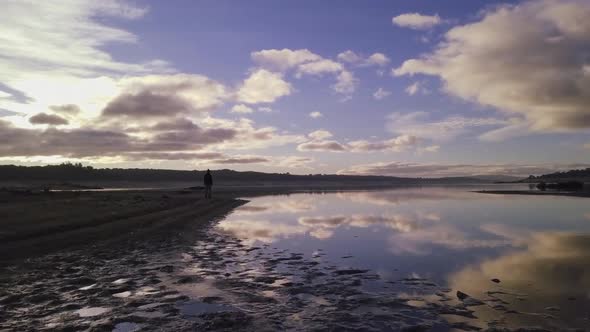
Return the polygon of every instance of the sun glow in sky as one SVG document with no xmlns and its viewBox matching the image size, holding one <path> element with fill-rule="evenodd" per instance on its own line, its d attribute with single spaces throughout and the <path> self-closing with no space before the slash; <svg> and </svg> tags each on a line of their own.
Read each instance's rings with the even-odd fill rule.
<svg viewBox="0 0 590 332">
<path fill-rule="evenodd" d="M 245 1 L 169 1 L 79 0 L 37 1 L 3 0 L 0 15 L 0 163 L 38 164 L 74 161 L 101 167 L 141 167 L 187 169 L 220 168 L 299 173 L 329 173 L 410 176 L 447 176 L 485 174 L 529 175 L 590 165 L 590 0 L 547 0 L 507 1 L 461 0 L 283 1 L 261 0 Z"/>
</svg>

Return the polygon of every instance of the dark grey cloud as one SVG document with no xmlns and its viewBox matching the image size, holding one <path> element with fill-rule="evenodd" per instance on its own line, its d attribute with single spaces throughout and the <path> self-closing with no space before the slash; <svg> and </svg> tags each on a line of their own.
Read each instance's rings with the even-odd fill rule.
<svg viewBox="0 0 590 332">
<path fill-rule="evenodd" d="M 149 129 L 156 131 L 166 131 L 187 130 L 194 130 L 200 128 L 190 120 L 183 118 L 179 118 L 171 121 L 160 122 L 154 125 Z"/>
<path fill-rule="evenodd" d="M 346 147 L 340 143 L 336 141 L 313 141 L 309 142 L 303 143 L 296 148 L 300 151 L 322 151 L 341 152 L 346 151 Z"/>
<path fill-rule="evenodd" d="M 189 113 L 194 109 L 188 101 L 180 97 L 172 95 L 163 95 L 154 93 L 150 91 L 143 91 L 137 94 L 131 94 L 127 93 L 120 95 L 113 100 L 109 102 L 103 111 L 103 116 L 107 117 L 126 116 L 138 118 L 161 117 L 168 117 L 183 113 Z"/>
<path fill-rule="evenodd" d="M 74 104 L 66 104 L 62 105 L 53 105 L 49 107 L 52 111 L 58 114 L 73 116 L 79 114 L 81 110 L 80 110 L 79 106 L 78 106 Z"/>
<path fill-rule="evenodd" d="M 126 151 L 130 151 L 141 148 L 142 142 L 123 133 L 105 130 L 84 129 L 62 130 L 51 128 L 44 130 L 27 129 L 14 127 L 9 123 L 4 121 L 0 121 L 0 155 L 5 156 L 37 156 L 60 155 L 70 157 L 80 157 L 95 156 L 116 155 Z"/>
<path fill-rule="evenodd" d="M 213 161 L 214 163 L 219 164 L 243 164 L 262 163 L 269 162 L 270 160 L 266 158 L 262 157 L 252 157 L 248 156 L 250 157 L 233 157 L 222 159 L 217 159 Z"/>
<path fill-rule="evenodd" d="M 226 89 L 222 84 L 199 75 L 176 74 L 178 75 L 155 75 L 125 80 L 123 92 L 108 103 L 101 114 L 106 117 L 116 117 L 127 116 L 136 119 L 166 117 L 211 110 L 223 104 L 227 97 Z"/>
<path fill-rule="evenodd" d="M 155 135 L 154 140 L 155 143 L 179 143 L 184 144 L 187 146 L 191 146 L 195 144 L 205 144 L 220 143 L 224 141 L 230 140 L 236 137 L 237 131 L 233 129 L 218 128 L 208 129 L 204 129 L 197 126 L 193 129 L 180 131 L 173 131 L 165 132 Z"/>
<path fill-rule="evenodd" d="M 65 125 L 69 123 L 68 120 L 57 115 L 44 113 L 39 113 L 29 118 L 29 122 L 32 124 L 38 124 L 59 125 Z"/>
<path fill-rule="evenodd" d="M 207 160 L 226 157 L 222 153 L 214 152 L 198 152 L 194 153 L 184 152 L 173 153 L 163 152 L 147 152 L 143 153 L 131 153 L 126 155 L 127 159 L 134 160 Z"/>
</svg>

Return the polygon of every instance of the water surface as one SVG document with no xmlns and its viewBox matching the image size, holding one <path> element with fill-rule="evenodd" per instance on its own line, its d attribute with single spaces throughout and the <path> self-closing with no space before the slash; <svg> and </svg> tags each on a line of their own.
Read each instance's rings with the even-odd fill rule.
<svg viewBox="0 0 590 332">
<path fill-rule="evenodd" d="M 554 330 L 570 327 L 587 328 L 590 311 L 590 207 L 586 198 L 549 196 L 497 195 L 480 194 L 459 188 L 414 188 L 396 190 L 283 195 L 254 198 L 216 226 L 215 231 L 241 240 L 241 244 L 269 255 L 295 253 L 334 270 L 365 269 L 375 277 L 363 280 L 357 284 L 363 291 L 378 294 L 385 291 L 410 298 L 410 303 L 419 307 L 442 301 L 458 301 L 455 291 L 462 291 L 483 304 L 469 307 L 476 317 L 468 319 L 470 325 L 482 327 L 542 326 Z M 449 322 L 465 321 L 465 315 L 441 315 Z"/>
</svg>

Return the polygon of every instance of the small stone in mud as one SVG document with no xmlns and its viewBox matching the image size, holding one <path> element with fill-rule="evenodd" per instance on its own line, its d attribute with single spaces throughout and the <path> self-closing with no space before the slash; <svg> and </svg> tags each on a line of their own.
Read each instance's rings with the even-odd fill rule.
<svg viewBox="0 0 590 332">
<path fill-rule="evenodd" d="M 463 300 L 469 297 L 469 295 L 467 295 L 467 294 L 460 291 L 459 292 L 458 290 L 456 294 L 458 299 Z"/>
<path fill-rule="evenodd" d="M 495 283 L 500 283 L 500 280 L 496 278 L 490 280 Z"/>
</svg>

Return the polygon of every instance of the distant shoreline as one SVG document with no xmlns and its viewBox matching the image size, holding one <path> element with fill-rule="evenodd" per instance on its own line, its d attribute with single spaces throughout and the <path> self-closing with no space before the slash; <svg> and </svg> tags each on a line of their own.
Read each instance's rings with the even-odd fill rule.
<svg viewBox="0 0 590 332">
<path fill-rule="evenodd" d="M 570 192 L 548 191 L 540 191 L 518 190 L 481 190 L 473 192 L 487 194 L 510 195 L 525 195 L 548 196 L 562 196 L 575 197 L 590 198 L 590 192 L 586 191 L 576 192 Z"/>
</svg>

